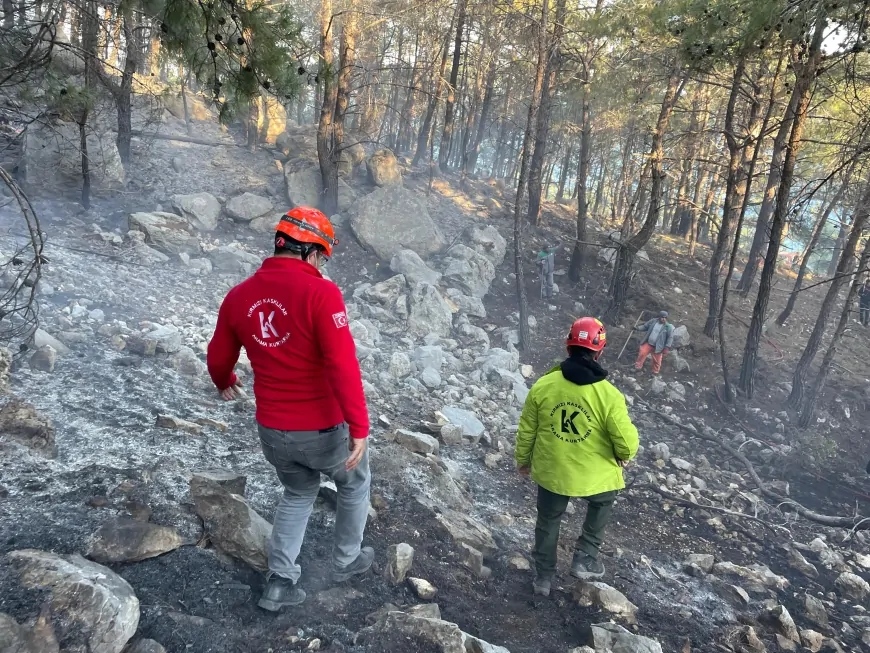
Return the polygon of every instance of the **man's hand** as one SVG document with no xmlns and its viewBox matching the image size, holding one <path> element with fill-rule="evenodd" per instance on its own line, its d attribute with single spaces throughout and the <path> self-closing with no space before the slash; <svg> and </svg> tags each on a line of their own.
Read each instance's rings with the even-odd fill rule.
<svg viewBox="0 0 870 653">
<path fill-rule="evenodd" d="M 630 461 L 618 459 L 618 457 L 616 460 L 618 465 L 622 468 L 624 469 L 625 468 L 629 465 Z"/>
<path fill-rule="evenodd" d="M 519 466 L 517 469 L 518 472 L 522 477 L 527 478 L 530 476 L 530 466 Z"/>
<path fill-rule="evenodd" d="M 669 352 L 669 348 L 664 348 L 662 352 L 663 356 L 666 356 Z"/>
<path fill-rule="evenodd" d="M 241 383 L 237 383 L 221 391 L 220 392 L 220 396 L 226 401 L 231 401 L 236 399 L 240 396 L 241 390 Z"/>
<path fill-rule="evenodd" d="M 360 439 L 354 438 L 350 438 L 349 443 L 350 454 L 346 462 L 346 470 L 349 471 L 353 470 L 360 462 L 367 448 L 367 439 L 365 438 Z"/>
</svg>

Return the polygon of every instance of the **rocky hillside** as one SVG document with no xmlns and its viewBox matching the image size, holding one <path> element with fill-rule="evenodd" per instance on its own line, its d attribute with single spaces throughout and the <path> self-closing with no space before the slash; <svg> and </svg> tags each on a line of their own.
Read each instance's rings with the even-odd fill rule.
<svg viewBox="0 0 870 653">
<path fill-rule="evenodd" d="M 327 270 L 345 293 L 372 418 L 373 495 L 367 539 L 377 551 L 373 572 L 341 587 L 327 583 L 335 491 L 324 482 L 301 556 L 307 603 L 276 616 L 257 609 L 268 533 L 280 486 L 258 448 L 250 397 L 229 404 L 219 401 L 204 369 L 204 353 L 222 296 L 268 255 L 269 233 L 286 203 L 312 203 L 320 190 L 308 129 L 279 136 L 276 151 L 245 152 L 215 128 L 216 147 L 163 141 L 138 144 L 138 166 L 127 183 L 140 193 L 100 198 L 90 214 L 58 199 L 37 201 L 48 237 L 47 258 L 38 286 L 41 326 L 28 350 L 15 356 L 0 418 L 0 651 L 191 652 L 265 651 L 595 653 L 819 651 L 870 650 L 868 540 L 861 531 L 815 524 L 798 516 L 788 503 L 793 487 L 768 481 L 791 451 L 783 436 L 762 442 L 737 423 L 723 425 L 698 408 L 698 387 L 669 378 L 650 381 L 616 368 L 610 377 L 628 396 L 645 448 L 627 472 L 630 487 L 620 500 L 605 549 L 608 576 L 600 583 L 575 583 L 563 572 L 550 599 L 532 596 L 529 548 L 534 530 L 534 488 L 515 474 L 512 453 L 518 415 L 530 384 L 560 352 L 559 337 L 585 298 L 562 292 L 548 305 L 535 300 L 534 324 L 542 350 L 521 356 L 515 349 L 517 320 L 510 295 L 512 262 L 498 190 L 479 183 L 462 193 L 440 180 L 428 194 L 425 182 L 388 152 L 349 152 L 337 225 L 341 243 Z M 575 501 L 563 529 L 560 570 L 565 570 L 582 519 L 583 502 Z M 2 207 L 4 233 L 16 233 L 15 213 Z M 242 361 L 239 374 L 250 389 L 251 369 Z M 165 131 L 183 133 L 178 121 L 167 120 Z M 11 235 L 2 252 L 16 248 Z"/>
</svg>

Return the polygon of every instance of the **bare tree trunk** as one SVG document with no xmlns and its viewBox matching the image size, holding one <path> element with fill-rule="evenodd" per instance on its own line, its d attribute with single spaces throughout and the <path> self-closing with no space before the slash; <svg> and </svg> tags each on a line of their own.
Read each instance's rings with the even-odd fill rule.
<svg viewBox="0 0 870 653">
<path fill-rule="evenodd" d="M 442 135 L 439 147 L 439 167 L 442 171 L 446 171 L 448 167 L 448 162 L 454 129 L 454 117 L 457 85 L 460 67 L 467 5 L 467 0 L 458 0 L 457 9 L 456 34 L 454 44 L 453 59 L 446 103 L 445 116 Z"/>
<path fill-rule="evenodd" d="M 188 136 L 192 136 L 193 131 L 187 96 L 187 83 L 189 72 L 179 63 L 179 75 L 181 91 L 181 96 L 184 114 L 185 127 Z"/>
<path fill-rule="evenodd" d="M 832 252 L 832 258 L 829 264 L 827 272 L 829 277 L 833 277 L 836 273 L 837 268 L 842 251 L 848 237 L 850 230 L 850 224 L 846 219 L 842 219 L 839 224 L 838 233 Z"/>
<path fill-rule="evenodd" d="M 829 344 L 809 392 L 803 397 L 798 422 L 800 429 L 809 427 L 814 416 L 815 408 L 818 397 L 823 390 L 840 342 L 846 331 L 855 302 L 860 283 L 858 279 L 855 279 L 848 292 L 837 327 L 830 337 Z M 867 240 L 861 256 L 858 269 L 865 269 L 870 263 L 870 239 Z M 864 200 L 870 200 L 870 197 L 865 196 Z"/>
<path fill-rule="evenodd" d="M 818 217 L 809 241 L 802 255 L 796 280 L 786 306 L 775 321 L 778 325 L 783 326 L 791 315 L 801 290 L 802 284 L 807 272 L 809 262 L 821 237 L 830 215 L 835 207 L 839 205 L 848 186 L 853 169 L 850 169 L 839 188 L 832 199 L 825 207 Z"/>
<path fill-rule="evenodd" d="M 530 102 L 526 127 L 523 139 L 522 150 L 514 209 L 514 258 L 517 298 L 519 306 L 519 333 L 520 347 L 526 351 L 531 347 L 527 310 L 527 305 L 522 258 L 523 251 L 521 237 L 523 196 L 526 184 L 529 164 L 530 150 L 544 83 L 545 72 L 547 64 L 547 30 L 549 11 L 549 0 L 542 0 L 542 11 L 537 44 L 538 56 L 534 85 Z"/>
<path fill-rule="evenodd" d="M 418 134 L 417 145 L 412 164 L 414 166 L 418 165 L 428 151 L 433 128 L 433 120 L 443 92 L 444 78 L 448 56 L 448 48 L 451 31 L 448 31 L 442 46 L 442 56 L 440 66 L 436 73 L 435 86 L 435 91 L 430 98 L 425 116 L 422 125 Z"/>
<path fill-rule="evenodd" d="M 754 379 L 762 330 L 765 318 L 782 235 L 788 211 L 788 205 L 795 165 L 814 83 L 821 59 L 821 49 L 826 21 L 820 16 L 814 31 L 806 62 L 802 64 L 794 63 L 797 73 L 792 99 L 789 103 L 784 120 L 791 122 L 791 129 L 783 159 L 782 173 L 771 223 L 771 234 L 743 356 L 740 379 L 740 388 L 751 399 L 754 393 Z"/>
<path fill-rule="evenodd" d="M 132 117 L 132 85 L 134 76 L 139 64 L 136 56 L 138 52 L 135 34 L 136 27 L 131 6 L 121 5 L 124 39 L 126 44 L 125 53 L 125 61 L 116 98 L 118 125 L 118 133 L 116 141 L 120 158 L 123 165 L 129 165 L 131 158 Z"/>
<path fill-rule="evenodd" d="M 333 36 L 332 28 L 334 17 L 332 0 L 322 0 L 320 17 L 321 63 L 318 77 L 323 87 L 323 95 L 316 139 L 319 164 L 324 194 L 321 200 L 321 206 L 328 216 L 337 211 L 337 187 L 338 173 L 331 149 L 333 137 L 333 122 L 338 92 L 338 86 L 334 69 Z"/>
<path fill-rule="evenodd" d="M 587 223 L 588 219 L 587 184 L 591 151 L 592 121 L 588 89 L 588 85 L 584 83 L 581 108 L 581 134 L 580 151 L 577 180 L 577 208 L 576 239 L 569 267 L 568 275 L 570 280 L 576 284 L 580 279 L 586 262 Z"/>
<path fill-rule="evenodd" d="M 674 69 L 670 75 L 657 122 L 654 130 L 648 159 L 651 179 L 650 202 L 645 221 L 639 232 L 631 238 L 624 239 L 618 248 L 611 283 L 611 301 L 605 313 L 607 319 L 613 321 L 617 319 L 627 297 L 632 267 L 636 254 L 651 238 L 658 219 L 661 201 L 661 192 L 664 175 L 663 166 L 664 153 L 663 148 L 664 137 L 673 109 L 677 102 L 687 79 Z"/>
<path fill-rule="evenodd" d="M 10 30 L 14 28 L 15 24 L 15 6 L 12 0 L 3 0 L 3 24 L 5 29 Z"/>
<path fill-rule="evenodd" d="M 496 67 L 497 58 L 493 53 L 486 76 L 486 87 L 481 107 L 480 117 L 477 124 L 476 133 L 472 142 L 472 145 L 466 157 L 464 167 L 466 173 L 472 176 L 475 172 L 480 152 L 481 145 L 489 125 L 489 114 L 491 110 L 493 97 L 495 93 Z"/>
<path fill-rule="evenodd" d="M 82 50 L 84 62 L 84 81 L 86 94 L 92 93 L 97 80 L 97 51 L 98 41 L 97 6 L 95 0 L 88 0 L 82 12 L 81 28 Z M 88 103 L 84 103 L 77 121 L 79 130 L 82 179 L 81 203 L 85 209 L 90 209 L 91 177 L 90 163 L 87 140 L 87 129 L 90 110 Z"/>
</svg>

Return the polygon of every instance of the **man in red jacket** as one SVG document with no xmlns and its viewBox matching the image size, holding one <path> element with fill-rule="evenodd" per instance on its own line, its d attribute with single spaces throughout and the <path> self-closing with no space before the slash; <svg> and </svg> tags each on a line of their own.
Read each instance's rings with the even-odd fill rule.
<svg viewBox="0 0 870 653">
<path fill-rule="evenodd" d="M 254 275 L 231 290 L 222 303 L 207 358 L 209 373 L 224 400 L 237 398 L 238 381 L 233 369 L 244 346 L 254 372 L 253 386 L 259 435 L 264 456 L 275 468 L 285 491 L 276 509 L 269 549 L 269 578 L 259 605 L 270 612 L 303 602 L 306 594 L 297 584 L 302 571 L 296 561 L 319 488 L 321 471 L 334 480 L 338 493 L 335 533 L 333 581 L 340 582 L 367 571 L 372 565 L 374 549 L 361 546 L 369 508 L 370 471 L 366 445 L 369 432 L 369 421 L 358 361 L 341 290 L 318 271 L 328 259 L 336 242 L 330 220 L 317 209 L 297 206 L 282 217 L 276 229 L 274 253 Z"/>
</svg>

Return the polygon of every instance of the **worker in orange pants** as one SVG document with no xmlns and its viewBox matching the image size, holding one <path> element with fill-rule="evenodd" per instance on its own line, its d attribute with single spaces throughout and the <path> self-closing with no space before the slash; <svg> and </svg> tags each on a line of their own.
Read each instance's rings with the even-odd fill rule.
<svg viewBox="0 0 870 653">
<path fill-rule="evenodd" d="M 668 311 L 661 311 L 658 318 L 651 319 L 643 325 L 634 329 L 645 333 L 640 346 L 638 357 L 635 363 L 635 369 L 639 371 L 643 369 L 647 357 L 652 356 L 652 373 L 656 375 L 660 374 L 663 357 L 672 345 L 674 328 L 672 324 L 668 323 Z"/>
</svg>

